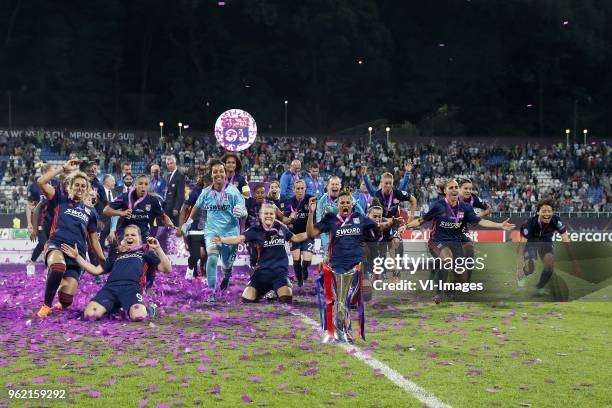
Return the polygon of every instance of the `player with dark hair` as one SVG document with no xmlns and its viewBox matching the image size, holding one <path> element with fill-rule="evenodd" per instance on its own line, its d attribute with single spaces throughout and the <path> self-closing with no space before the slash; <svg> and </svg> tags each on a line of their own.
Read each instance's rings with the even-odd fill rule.
<svg viewBox="0 0 612 408">
<path fill-rule="evenodd" d="M 164 212 L 158 196 L 153 194 L 149 194 L 149 178 L 145 175 L 141 175 L 136 178 L 136 186 L 129 192 L 124 193 L 118 197 L 104 208 L 103 214 L 109 217 L 122 217 L 118 219 L 111 220 L 112 226 L 109 236 L 111 241 L 122 240 L 125 227 L 132 224 L 138 226 L 142 235 L 141 240 L 144 242 L 149 235 L 152 220 L 157 217 L 161 218 L 164 225 L 171 228 L 175 228 L 171 220 Z M 115 222 L 118 222 L 117 228 L 114 227 Z"/>
<path fill-rule="evenodd" d="M 372 228 L 365 236 L 363 271 L 364 275 L 363 284 L 363 293 L 365 301 L 370 301 L 372 294 L 372 280 L 378 280 L 378 277 L 373 276 L 373 267 L 375 258 L 384 258 L 386 255 L 388 242 L 394 237 L 391 235 L 392 229 L 381 231 Z M 387 221 L 383 216 L 383 209 L 381 204 L 377 198 L 374 198 L 368 208 L 367 216 L 377 223 L 381 224 Z M 384 271 L 379 278 L 384 279 L 385 277 Z"/>
<path fill-rule="evenodd" d="M 356 299 L 358 306 L 360 318 L 360 335 L 364 339 L 364 317 L 362 280 L 362 268 L 358 265 L 362 262 L 364 253 L 363 246 L 365 238 L 373 228 L 380 232 L 390 229 L 392 226 L 401 224 L 403 218 L 392 218 L 385 223 L 379 224 L 370 218 L 354 211 L 352 198 L 350 192 L 342 192 L 338 195 L 337 204 L 338 210 L 336 214 L 328 212 L 320 222 L 314 223 L 314 214 L 316 210 L 316 198 L 311 198 L 309 204 L 309 212 L 306 230 L 309 238 L 314 238 L 324 232 L 330 233 L 330 244 L 329 265 L 323 265 L 318 280 L 318 288 L 324 287 L 325 305 L 325 318 L 321 318 L 328 333 L 324 341 L 335 339 L 345 342 L 352 342 L 352 336 L 350 332 L 350 317 L 349 306 Z M 336 305 L 332 313 L 332 304 Z"/>
<path fill-rule="evenodd" d="M 244 225 L 244 231 L 260 224 L 260 215 L 259 215 L 262 205 L 268 203 L 272 205 L 276 208 L 275 212 L 276 218 L 285 224 L 289 223 L 289 220 L 274 203 L 268 201 L 266 198 L 265 188 L 263 184 L 257 184 L 254 189 L 255 195 L 254 197 L 250 197 L 245 200 L 245 204 L 247 211 L 247 216 Z M 257 253 L 256 248 L 249 244 L 247 244 L 248 252 L 249 250 L 250 265 L 252 269 L 255 267 L 257 260 Z"/>
<path fill-rule="evenodd" d="M 220 255 L 222 257 L 224 277 L 220 286 L 220 290 L 227 290 L 238 245 L 219 245 L 212 240 L 218 236 L 232 236 L 240 234 L 240 219 L 247 216 L 244 197 L 233 184 L 226 184 L 225 164 L 219 159 L 211 158 L 207 163 L 207 173 L 211 175 L 212 185 L 204 189 L 197 200 L 188 219 L 182 227 L 184 233 L 190 228 L 192 223 L 199 217 L 199 213 L 203 210 L 207 211 L 207 218 L 204 229 L 205 244 L 208 257 L 206 268 L 208 286 L 213 292 L 208 297 L 209 302 L 216 302 L 217 278 L 217 264 Z"/>
<path fill-rule="evenodd" d="M 91 205 L 95 208 L 97 212 L 100 211 L 100 194 L 104 192 L 104 188 L 97 177 L 98 165 L 95 161 L 82 162 L 79 169 L 87 175 L 91 184 L 91 188 L 92 192 L 91 197 Z M 88 249 L 88 256 L 92 265 L 98 265 L 98 261 L 93 251 L 93 247 L 89 244 Z M 99 230 L 101 230 L 105 227 L 98 217 L 97 225 Z M 98 284 L 102 284 L 102 280 L 99 276 L 95 276 L 95 282 Z"/>
<path fill-rule="evenodd" d="M 366 185 L 370 194 L 381 202 L 383 209 L 383 217 L 388 218 L 401 217 L 400 207 L 400 203 L 406 201 L 410 201 L 410 211 L 408 221 L 412 220 L 417 206 L 417 199 L 406 190 L 406 187 L 410 178 L 412 167 L 411 160 L 405 166 L 405 175 L 401 181 L 398 189 L 394 188 L 394 176 L 390 173 L 386 172 L 381 175 L 380 184 L 380 188 L 376 189 L 371 183 L 367 175 L 367 167 L 363 166 L 361 170 L 363 181 Z M 401 255 L 401 238 L 396 230 L 392 230 L 390 234 L 392 238 L 388 245 L 389 256 L 393 258 L 397 255 Z M 396 280 L 399 280 L 400 274 L 398 270 L 394 270 L 393 275 Z"/>
<path fill-rule="evenodd" d="M 288 278 L 288 259 L 285 247 L 285 242 L 299 243 L 307 239 L 306 233 L 294 234 L 276 219 L 277 208 L 272 204 L 263 203 L 260 210 L 260 223 L 246 230 L 243 235 L 235 236 L 216 236 L 214 242 L 218 245 L 236 245 L 245 242 L 257 249 L 257 260 L 252 277 L 242 295 L 242 301 L 246 303 L 255 302 L 271 290 L 275 291 L 281 303 L 292 303 L 292 292 Z"/>
<path fill-rule="evenodd" d="M 105 258 L 99 243 L 97 231 L 97 213 L 90 205 L 91 186 L 87 175 L 81 172 L 72 173 L 69 178 L 67 192 L 60 186 L 54 187 L 49 184 L 51 180 L 62 172 L 69 173 L 76 169 L 79 164 L 79 160 L 69 160 L 62 166 L 48 171 L 38 179 L 39 186 L 45 195 L 48 201 L 47 211 L 53 213 L 53 219 L 48 240 L 45 247 L 45 260 L 48 267 L 48 273 L 44 296 L 44 304 L 38 312 L 37 317 L 44 318 L 52 311 L 51 306 L 57 291 L 60 302 L 53 307 L 59 310 L 64 310 L 72 304 L 82 273 L 77 263 L 70 259 L 66 259 L 61 249 L 62 244 L 76 245 L 78 251 L 83 257 L 87 252 L 88 244 L 93 246 L 97 258 L 102 262 Z"/>
<path fill-rule="evenodd" d="M 195 204 L 203 189 L 210 185 L 210 178 L 206 175 L 204 165 L 198 169 L 198 174 L 196 180 L 196 184 L 189 194 L 183 205 L 179 214 L 179 224 L 176 231 L 177 238 L 183 236 L 189 253 L 188 264 L 185 276 L 186 281 L 198 276 L 197 265 L 199 259 L 200 263 L 200 276 L 205 276 L 207 259 L 206 250 L 204 242 L 204 226 L 206 219 L 206 212 L 202 211 L 199 219 L 194 221 L 186 236 L 182 232 L 181 228 L 186 218 L 188 218 Z"/>
<path fill-rule="evenodd" d="M 244 177 L 241 173 L 242 169 L 242 163 L 239 157 L 236 153 L 231 152 L 227 152 L 219 159 L 225 164 L 226 172 L 226 185 L 231 184 L 235 186 L 245 197 L 250 197 L 251 194 L 249 185 Z"/>
<path fill-rule="evenodd" d="M 458 181 L 460 192 L 460 196 L 463 201 L 470 204 L 472 208 L 480 210 L 479 217 L 484 218 L 490 214 L 492 210 L 492 208 L 478 196 L 473 193 L 473 182 L 469 179 L 465 178 Z M 467 223 L 465 223 L 463 233 L 463 249 L 465 257 L 470 258 L 474 258 L 474 248 L 473 243 L 468 234 L 469 229 Z M 472 274 L 472 268 L 469 268 L 466 274 L 455 275 L 459 282 L 469 282 Z"/>
<path fill-rule="evenodd" d="M 289 218 L 287 218 L 274 202 L 266 198 L 265 188 L 263 184 L 259 184 L 255 186 L 255 196 L 245 199 L 245 203 L 248 215 L 245 221 L 245 230 L 254 226 L 259 225 L 260 221 L 259 212 L 263 204 L 271 204 L 275 206 L 276 210 L 275 212 L 277 219 L 285 224 L 289 223 Z"/>
<path fill-rule="evenodd" d="M 415 228 L 430 220 L 433 226 L 428 246 L 430 253 L 436 258 L 447 260 L 465 256 L 463 250 L 464 224 L 478 225 L 482 227 L 509 230 L 514 229 L 514 225 L 509 223 L 507 219 L 501 223 L 483 219 L 477 216 L 470 204 L 459 199 L 459 185 L 455 179 L 449 179 L 442 184 L 445 193 L 445 197 L 431 204 L 428 212 L 420 217 L 406 224 L 406 228 Z M 436 282 L 446 282 L 449 271 L 442 267 L 432 271 L 430 278 L 435 277 Z M 438 288 L 434 299 L 435 303 L 441 303 L 443 290 Z"/>
<path fill-rule="evenodd" d="M 290 231 L 294 234 L 300 234 L 306 232 L 306 224 L 308 212 L 308 203 L 311 197 L 310 195 L 306 194 L 306 182 L 303 180 L 296 180 L 293 186 L 294 196 L 281 203 L 281 210 L 288 219 Z M 292 243 L 291 249 L 291 253 L 293 261 L 293 267 L 298 283 L 298 287 L 302 287 L 304 281 L 308 279 L 308 268 L 312 261 L 312 255 L 314 248 L 314 240 L 310 239 Z"/>
<path fill-rule="evenodd" d="M 94 207 L 99 199 L 99 195 L 101 191 L 104 191 L 103 187 L 97 177 L 97 171 L 98 165 L 95 161 L 90 161 L 81 163 L 80 170 L 85 173 L 88 177 L 91 184 L 91 188 L 92 192 L 91 197 L 91 202 Z"/>
<path fill-rule="evenodd" d="M 121 307 L 133 321 L 142 320 L 155 312 L 148 312 L 144 304 L 143 291 L 148 269 L 156 269 L 162 272 L 172 272 L 172 267 L 170 261 L 155 238 L 149 237 L 145 245 L 142 245 L 141 232 L 136 225 L 128 225 L 124 230 L 124 237 L 120 248 L 113 250 L 103 265 L 93 265 L 82 257 L 76 248 L 66 244 L 62 244 L 62 251 L 69 257 L 73 259 L 84 269 L 96 276 L 106 272 L 110 274 L 103 288 L 89 302 L 84 312 L 84 317 L 88 319 L 97 319 L 108 313 L 108 315 Z M 148 309 L 154 311 L 155 307 Z"/>
<path fill-rule="evenodd" d="M 150 226 L 155 218 L 160 218 L 165 226 L 171 228 L 176 228 L 171 219 L 163 210 L 163 205 L 160 198 L 155 194 L 149 194 L 150 183 L 147 175 L 141 175 L 136 178 L 136 185 L 130 192 L 124 193 L 118 197 L 104 208 L 103 213 L 106 216 L 111 217 L 111 226 L 109 236 L 110 242 L 116 242 L 123 239 L 123 232 L 128 225 L 137 225 L 141 233 L 141 241 L 145 242 L 149 236 L 150 232 Z M 147 281 L 146 288 L 149 289 L 153 286 L 155 275 L 155 269 L 149 269 L 147 275 Z"/>
<path fill-rule="evenodd" d="M 483 218 L 489 215 L 492 211 L 491 205 L 489 205 L 473 192 L 474 191 L 473 182 L 469 179 L 466 178 L 458 180 L 460 191 L 460 196 L 463 201 L 470 204 L 474 209 L 480 209 L 479 217 Z"/>
<path fill-rule="evenodd" d="M 520 230 L 521 236 L 518 251 L 517 274 L 519 287 L 525 286 L 527 278 L 526 277 L 534 272 L 535 268 L 535 261 L 538 257 L 542 260 L 543 268 L 539 281 L 536 286 L 536 293 L 542 295 L 548 294 L 545 287 L 553 275 L 554 265 L 553 244 L 552 240 L 555 233 L 559 233 L 562 241 L 566 247 L 572 261 L 572 266 L 574 274 L 580 274 L 577 262 L 569 244 L 570 242 L 566 227 L 558 216 L 554 212 L 554 201 L 551 199 L 543 199 L 538 202 L 536 206 L 536 215 L 529 218 L 522 225 Z"/>
<path fill-rule="evenodd" d="M 280 207 L 280 183 L 276 180 L 270 181 L 268 194 L 266 200 L 267 202 L 275 204 L 278 207 Z"/>
</svg>

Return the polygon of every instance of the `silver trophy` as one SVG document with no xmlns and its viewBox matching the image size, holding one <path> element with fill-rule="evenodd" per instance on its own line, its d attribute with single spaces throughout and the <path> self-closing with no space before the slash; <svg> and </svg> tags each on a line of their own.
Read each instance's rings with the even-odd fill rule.
<svg viewBox="0 0 612 408">
<path fill-rule="evenodd" d="M 351 321 L 349 299 L 351 292 L 353 280 L 357 272 L 354 268 L 349 271 L 344 273 L 337 273 L 332 270 L 332 276 L 336 283 L 334 292 L 333 319 L 335 330 L 333 339 L 327 332 L 322 342 L 326 343 L 334 340 L 340 342 L 349 343 L 353 343 L 354 341 L 351 331 Z"/>
</svg>

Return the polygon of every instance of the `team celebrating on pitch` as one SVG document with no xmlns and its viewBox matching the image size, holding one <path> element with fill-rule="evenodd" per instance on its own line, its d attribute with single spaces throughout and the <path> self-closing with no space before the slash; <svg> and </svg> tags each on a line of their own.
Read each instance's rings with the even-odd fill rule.
<svg viewBox="0 0 612 408">
<path fill-rule="evenodd" d="M 106 281 L 84 310 L 84 318 L 95 319 L 122 309 L 133 321 L 156 316 L 156 305 L 145 301 L 148 289 L 152 291 L 156 272 L 172 272 L 171 262 L 151 228 L 173 230 L 176 236 L 184 239 L 189 255 L 186 279 L 205 277 L 209 292 L 207 302 L 214 302 L 229 287 L 239 244 L 246 244 L 249 253 L 250 279 L 242 294 L 242 302 L 256 302 L 265 297 L 289 304 L 294 300 L 288 257 L 292 258 L 295 282 L 299 288 L 312 276 L 321 303 L 323 327 L 338 340 L 351 341 L 349 309 L 357 307 L 363 314 L 363 302 L 372 298 L 372 280 L 387 278 L 372 274 L 372 258 L 388 254 L 393 257 L 402 251 L 401 232 L 431 222 L 433 228 L 427 247 L 432 256 L 443 259 L 473 256 L 474 246 L 467 233 L 471 226 L 511 230 L 516 227 L 507 220 L 496 222 L 485 218 L 492 209 L 474 193 L 470 179 L 448 179 L 438 186 L 440 195 L 419 218 L 414 216 L 418 201 L 407 189 L 413 167 L 409 160 L 404 167 L 404 176 L 396 188 L 392 173 L 381 173 L 378 189 L 370 181 L 366 167 L 361 167 L 362 187 L 354 193 L 342 188 L 340 179 L 334 175 L 325 181 L 319 176 L 317 164 L 310 166 L 307 177 L 301 178 L 301 162 L 295 159 L 278 181 L 255 186 L 253 195 L 243 175 L 239 155 L 229 152 L 220 159 L 212 158 L 196 168 L 195 182 L 181 208 L 166 212 L 168 193 L 151 187 L 158 181 L 140 174 L 115 197 L 100 186 L 91 164 L 72 159 L 57 167 L 43 165 L 38 183 L 30 188 L 30 200 L 38 205 L 28 207 L 38 243 L 31 258 L 35 260 L 43 250 L 47 276 L 43 304 L 37 314 L 40 319 L 71 306 L 84 270 L 93 275 L 109 274 Z M 536 288 L 541 291 L 553 274 L 553 233 L 558 232 L 565 243 L 569 241 L 565 226 L 554 212 L 554 200 L 548 199 L 537 204 L 537 213 L 522 225 L 517 274 L 519 286 L 524 285 L 524 277 L 534 271 L 536 258 L 542 258 L 543 270 Z M 322 266 L 310 271 L 316 238 L 321 238 Z M 430 279 L 447 281 L 449 270 L 430 270 Z M 98 235 L 101 226 L 106 232 L 109 249 L 105 253 Z M 455 281 L 468 283 L 472 276 L 470 271 L 454 276 Z M 217 267 L 221 260 L 223 279 L 217 283 Z M 440 291 L 433 297 L 436 304 L 444 299 Z M 402 202 L 409 203 L 410 211 L 401 211 Z M 390 279 L 399 280 L 399 270 Z M 53 305 L 56 293 L 59 301 Z"/>
</svg>

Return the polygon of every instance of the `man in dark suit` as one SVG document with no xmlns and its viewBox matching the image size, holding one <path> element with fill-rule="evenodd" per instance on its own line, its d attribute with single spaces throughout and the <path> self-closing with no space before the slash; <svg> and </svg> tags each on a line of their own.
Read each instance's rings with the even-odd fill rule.
<svg viewBox="0 0 612 408">
<path fill-rule="evenodd" d="M 103 215 L 103 209 L 118 196 L 117 192 L 115 190 L 115 180 L 113 176 L 107 173 L 103 178 L 102 185 L 102 189 L 99 193 L 99 201 L 96 205 L 96 210 L 99 215 L 99 219 L 104 225 L 101 231 L 100 238 L 100 244 L 103 249 L 106 249 L 106 239 L 110 230 L 110 218 Z"/>
<path fill-rule="evenodd" d="M 166 179 L 166 190 L 163 199 L 163 209 L 167 216 L 173 221 L 174 225 L 178 225 L 178 216 L 185 198 L 185 176 L 178 170 L 175 156 L 169 156 L 166 160 L 166 164 L 168 172 Z M 157 238 L 162 248 L 166 251 L 168 238 L 170 232 L 168 228 L 160 226 L 158 226 Z"/>
<path fill-rule="evenodd" d="M 175 156 L 169 156 L 166 160 L 166 164 L 168 172 L 166 180 L 166 191 L 164 197 L 164 211 L 172 220 L 175 225 L 178 225 L 178 216 L 185 198 L 185 176 L 178 170 Z"/>
</svg>

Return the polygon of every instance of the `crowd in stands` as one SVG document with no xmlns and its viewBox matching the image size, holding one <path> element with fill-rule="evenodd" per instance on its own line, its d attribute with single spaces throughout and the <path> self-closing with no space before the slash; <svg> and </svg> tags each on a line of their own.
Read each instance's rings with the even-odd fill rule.
<svg viewBox="0 0 612 408">
<path fill-rule="evenodd" d="M 312 162 L 318 163 L 323 179 L 335 174 L 342 179 L 344 185 L 356 190 L 360 183 L 359 168 L 366 164 L 376 183 L 383 171 L 391 171 L 398 179 L 403 175 L 405 162 L 410 158 L 414 165 L 409 188 L 417 198 L 421 209 L 426 209 L 429 203 L 437 197 L 436 182 L 443 177 L 459 176 L 472 178 L 480 195 L 492 205 L 494 211 L 533 211 L 535 203 L 544 196 L 552 196 L 559 202 L 559 210 L 565 212 L 588 211 L 612 211 L 611 180 L 609 170 L 612 166 L 611 147 L 604 143 L 566 147 L 561 144 L 544 146 L 536 143 L 504 147 L 483 143 L 467 142 L 436 143 L 435 139 L 427 143 L 371 143 L 356 138 L 347 142 L 318 140 L 311 137 L 284 137 L 258 136 L 257 143 L 241 153 L 244 176 L 251 181 L 278 180 L 294 158 L 300 160 L 304 172 Z M 168 137 L 160 140 L 144 137 L 135 142 L 113 142 L 97 140 L 80 140 L 50 136 L 41 132 L 35 136 L 10 138 L 0 134 L 0 186 L 0 208 L 7 212 L 21 212 L 25 207 L 27 186 L 38 177 L 37 164 L 43 156 L 41 150 L 55 152 L 62 160 L 70 156 L 99 162 L 101 173 L 121 174 L 121 162 L 128 161 L 141 164 L 141 170 L 147 174 L 151 163 L 163 164 L 165 156 L 174 155 L 189 181 L 192 177 L 194 165 L 223 154 L 222 147 L 211 137 L 195 138 L 187 134 L 177 137 Z"/>
</svg>

